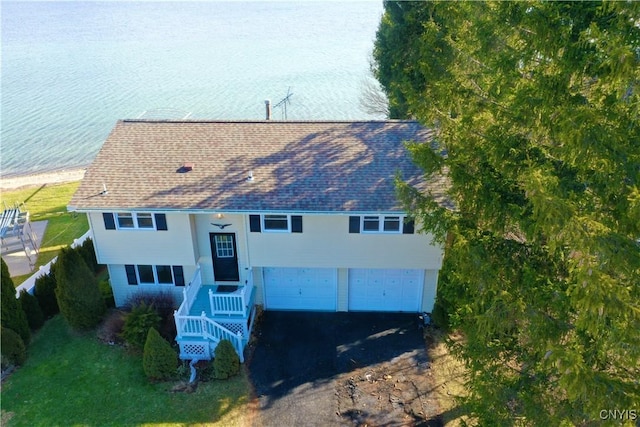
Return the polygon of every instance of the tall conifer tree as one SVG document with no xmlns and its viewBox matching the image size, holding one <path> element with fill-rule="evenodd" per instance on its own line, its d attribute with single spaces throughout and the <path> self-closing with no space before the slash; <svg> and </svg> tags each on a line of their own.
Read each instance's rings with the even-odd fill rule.
<svg viewBox="0 0 640 427">
<path fill-rule="evenodd" d="M 600 422 L 601 410 L 634 409 L 640 401 L 640 88 L 640 2 L 544 2 L 386 2 L 374 49 L 374 70 L 389 99 L 391 112 L 401 118 L 413 117 L 435 129 L 440 150 L 412 143 L 409 150 L 427 175 L 447 173 L 450 183 L 448 194 L 456 208 L 446 210 L 429 197 L 398 181 L 399 192 L 409 210 L 446 246 L 447 282 L 440 284 L 439 299 L 448 305 L 451 322 L 465 333 L 466 340 L 455 349 L 470 369 L 468 407 L 482 425 L 510 425 L 518 419 L 533 425 L 582 425 L 588 421 Z"/>
</svg>

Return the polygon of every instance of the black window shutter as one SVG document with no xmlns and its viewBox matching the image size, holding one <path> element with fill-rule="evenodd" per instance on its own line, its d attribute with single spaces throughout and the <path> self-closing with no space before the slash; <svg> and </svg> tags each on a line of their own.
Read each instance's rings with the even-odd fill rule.
<svg viewBox="0 0 640 427">
<path fill-rule="evenodd" d="M 404 223 L 403 224 L 403 234 L 414 234 L 414 228 L 415 228 L 414 224 L 414 220 L 405 219 Z"/>
<path fill-rule="evenodd" d="M 350 216 L 349 219 L 349 233 L 360 233 L 360 217 L 358 216 Z"/>
<path fill-rule="evenodd" d="M 291 216 L 291 231 L 294 233 L 301 233 L 303 232 L 302 225 L 302 216 L 296 216 L 298 215 L 294 216 Z"/>
<path fill-rule="evenodd" d="M 105 212 L 103 213 L 102 213 L 104 221 L 105 229 L 110 230 L 114 230 L 116 229 L 115 225 L 114 214 Z"/>
<path fill-rule="evenodd" d="M 173 270 L 174 280 L 175 286 L 185 286 L 184 276 L 183 267 L 181 266 L 172 266 Z"/>
<path fill-rule="evenodd" d="M 251 232 L 261 232 L 261 226 L 260 215 L 249 215 L 250 229 Z"/>
<path fill-rule="evenodd" d="M 165 231 L 168 230 L 167 225 L 166 219 L 166 215 L 161 213 L 157 213 L 159 214 L 155 214 L 155 217 L 156 229 Z"/>
<path fill-rule="evenodd" d="M 126 274 L 127 276 L 127 280 L 129 285 L 137 285 L 137 278 L 136 274 L 135 267 L 134 265 L 125 265 Z"/>
</svg>

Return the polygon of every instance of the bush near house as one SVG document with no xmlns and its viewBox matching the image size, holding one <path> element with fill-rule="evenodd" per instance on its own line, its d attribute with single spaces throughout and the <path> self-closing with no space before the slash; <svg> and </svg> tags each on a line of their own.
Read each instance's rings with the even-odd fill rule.
<svg viewBox="0 0 640 427">
<path fill-rule="evenodd" d="M 100 280 L 99 285 L 100 292 L 107 308 L 115 308 L 115 301 L 113 292 L 112 288 L 108 279 L 106 280 Z"/>
<path fill-rule="evenodd" d="M 60 253 L 55 271 L 57 286 L 55 291 L 58 305 L 63 316 L 74 329 L 85 330 L 95 327 L 101 320 L 106 310 L 106 307 L 98 286 L 97 280 L 79 253 L 71 248 L 63 248 Z"/>
<path fill-rule="evenodd" d="M 18 300 L 22 308 L 26 315 L 29 326 L 31 330 L 36 330 L 42 327 L 44 323 L 45 319 L 43 313 L 36 297 L 28 293 L 27 291 L 23 289 Z"/>
<path fill-rule="evenodd" d="M 178 364 L 178 355 L 167 341 L 161 337 L 159 333 L 155 328 L 151 328 L 148 332 L 146 342 L 144 346 L 143 361 L 143 368 L 146 376 L 152 381 L 162 381 L 171 379 L 175 377 Z"/>
<path fill-rule="evenodd" d="M 50 273 L 39 277 L 35 281 L 35 296 L 45 317 L 50 318 L 54 316 L 60 312 L 55 293 L 55 291 L 57 284 L 55 277 L 54 268 L 55 264 L 52 263 Z"/>
<path fill-rule="evenodd" d="M 215 354 L 213 362 L 214 377 L 217 379 L 227 379 L 240 373 L 240 362 L 239 357 L 232 343 L 228 340 L 220 341 L 215 350 Z"/>
<path fill-rule="evenodd" d="M 1 306 L 0 319 L 0 323 L 3 327 L 15 331 L 20 337 L 26 346 L 30 340 L 30 330 L 26 315 L 23 310 L 16 296 L 16 291 L 7 266 L 4 260 L 0 258 L 1 269 L 0 278 L 0 302 Z"/>
<path fill-rule="evenodd" d="M 140 292 L 130 296 L 125 306 L 129 310 L 143 303 L 149 306 L 153 306 L 161 319 L 157 328 L 162 337 L 172 343 L 176 335 L 175 323 L 173 315 L 174 311 L 177 307 L 174 297 L 171 293 L 166 292 L 162 292 L 155 294 Z M 145 332 L 145 340 L 146 338 L 146 330 Z M 144 343 L 144 338 L 142 342 Z"/>
<path fill-rule="evenodd" d="M 132 307 L 130 312 L 126 315 L 121 336 L 129 344 L 135 348 L 142 349 L 148 339 L 148 334 L 150 329 L 154 329 L 157 331 L 161 323 L 161 318 L 153 305 L 149 305 L 144 301 L 137 305 Z"/>
<path fill-rule="evenodd" d="M 0 331 L 0 346 L 2 358 L 2 367 L 3 371 L 8 365 L 22 365 L 25 361 L 27 357 L 26 348 L 22 338 L 17 333 L 10 329 L 2 327 Z"/>
<path fill-rule="evenodd" d="M 93 242 L 91 238 L 87 238 L 82 244 L 75 249 L 80 253 L 80 254 L 91 271 L 97 274 L 101 267 L 97 262 L 94 246 Z"/>
</svg>

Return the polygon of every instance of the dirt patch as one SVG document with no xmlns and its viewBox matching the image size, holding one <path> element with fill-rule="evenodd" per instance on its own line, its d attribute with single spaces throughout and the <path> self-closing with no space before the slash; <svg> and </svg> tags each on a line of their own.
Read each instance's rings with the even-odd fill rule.
<svg viewBox="0 0 640 427">
<path fill-rule="evenodd" d="M 355 426 L 439 426 L 443 425 L 439 415 L 439 406 L 431 392 L 435 386 L 430 362 L 417 363 L 413 354 L 408 353 L 386 362 L 356 369 L 339 377 L 336 382 L 336 394 L 338 402 L 338 415 Z"/>
</svg>

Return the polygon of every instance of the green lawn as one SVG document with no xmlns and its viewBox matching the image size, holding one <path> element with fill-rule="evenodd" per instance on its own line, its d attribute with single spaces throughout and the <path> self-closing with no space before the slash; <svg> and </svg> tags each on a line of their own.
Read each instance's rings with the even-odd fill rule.
<svg viewBox="0 0 640 427">
<path fill-rule="evenodd" d="M 12 374 L 2 385 L 2 426 L 10 426 L 152 426 L 241 426 L 250 424 L 248 405 L 250 389 L 249 382 L 245 373 L 231 380 L 201 383 L 194 394 L 168 392 L 174 383 L 150 384 L 143 374 L 141 356 L 130 354 L 121 347 L 104 344 L 97 340 L 95 333 L 79 334 L 71 331 L 62 317 L 58 316 L 51 320 L 35 335 L 29 348 L 29 356 L 25 365 Z"/>
<path fill-rule="evenodd" d="M 47 263 L 56 256 L 61 248 L 71 244 L 73 240 L 83 235 L 89 228 L 88 221 L 85 214 L 68 213 L 66 207 L 80 183 L 80 181 L 70 183 L 32 187 L 9 191 L 3 191 L 0 197 L 0 203 L 3 207 L 5 202 L 11 206 L 16 202 L 20 203 L 24 202 L 29 212 L 32 222 L 48 220 L 48 224 L 44 235 L 36 264 L 36 268 Z M 17 276 L 13 278 L 16 286 L 22 283 L 31 274 L 23 276 Z"/>
</svg>

